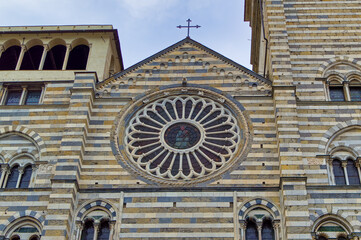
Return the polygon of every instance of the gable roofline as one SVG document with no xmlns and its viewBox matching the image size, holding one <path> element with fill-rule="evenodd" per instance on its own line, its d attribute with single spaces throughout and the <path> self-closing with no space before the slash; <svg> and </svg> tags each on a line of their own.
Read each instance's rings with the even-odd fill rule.
<svg viewBox="0 0 361 240">
<path fill-rule="evenodd" d="M 187 43 L 192 44 L 201 49 L 233 66 L 243 71 L 252 76 L 269 85 L 272 86 L 272 82 L 268 79 L 239 64 L 228 58 L 213 50 L 194 40 L 189 37 L 187 37 L 182 40 L 166 48 L 135 64 L 122 71 L 115 74 L 101 82 L 97 83 L 97 87 L 101 87 L 106 85 L 113 80 L 123 76 L 135 70 L 161 56 Z"/>
</svg>

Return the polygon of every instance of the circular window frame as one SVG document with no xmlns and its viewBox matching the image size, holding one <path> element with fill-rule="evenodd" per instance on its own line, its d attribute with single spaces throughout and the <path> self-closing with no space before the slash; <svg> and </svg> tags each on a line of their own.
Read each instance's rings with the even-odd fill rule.
<svg viewBox="0 0 361 240">
<path fill-rule="evenodd" d="M 247 114 L 241 104 L 228 95 L 221 94 L 208 88 L 196 87 L 180 87 L 176 86 L 160 90 L 153 91 L 147 94 L 143 95 L 127 104 L 118 115 L 111 131 L 111 144 L 112 150 L 119 164 L 124 168 L 147 182 L 164 185 L 173 185 L 177 186 L 192 185 L 210 181 L 214 181 L 220 178 L 220 176 L 234 168 L 239 166 L 239 163 L 245 159 L 251 147 L 252 137 L 252 133 L 251 122 Z M 127 127 L 129 123 L 137 113 L 143 109 L 148 105 L 158 100 L 173 96 L 196 96 L 202 98 L 209 99 L 220 104 L 229 111 L 237 122 L 240 130 L 240 139 L 239 146 L 233 157 L 226 162 L 222 167 L 204 176 L 190 180 L 172 179 L 163 178 L 146 172 L 134 164 L 130 158 L 126 150 L 125 137 Z M 200 124 L 192 120 L 181 120 L 178 122 L 184 122 L 197 126 L 202 134 L 201 138 L 204 139 L 204 134 Z M 193 151 L 203 141 L 199 141 L 196 145 L 186 149 L 171 149 L 180 152 Z M 160 140 L 166 146 L 165 140 L 161 138 Z M 168 125 L 168 127 L 175 123 L 177 119 Z M 161 129 L 167 129 L 165 126 Z"/>
</svg>

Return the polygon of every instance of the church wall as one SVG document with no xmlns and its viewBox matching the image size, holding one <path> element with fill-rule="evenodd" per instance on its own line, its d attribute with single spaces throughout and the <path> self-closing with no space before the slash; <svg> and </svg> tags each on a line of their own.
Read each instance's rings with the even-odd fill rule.
<svg viewBox="0 0 361 240">
<path fill-rule="evenodd" d="M 286 46 L 290 52 L 290 58 L 289 63 L 292 68 L 293 81 L 297 89 L 297 96 L 300 100 L 323 101 L 327 99 L 322 78 L 322 72 L 320 72 L 320 67 L 336 58 L 345 58 L 346 61 L 352 62 L 359 61 L 361 51 L 359 45 L 359 41 L 361 34 L 358 28 L 360 21 L 360 10 L 361 6 L 359 1 L 341 1 L 337 0 L 327 1 L 316 0 L 318 1 L 265 1 L 265 13 L 266 29 L 269 30 L 274 26 L 276 27 L 283 23 L 283 16 L 286 23 Z M 280 48 L 277 54 L 277 41 L 281 35 L 274 33 L 270 31 L 268 36 L 270 43 L 270 49 L 275 49 L 275 52 L 270 55 L 271 60 L 282 54 L 282 50 Z M 271 64 L 274 71 L 275 64 Z"/>
</svg>

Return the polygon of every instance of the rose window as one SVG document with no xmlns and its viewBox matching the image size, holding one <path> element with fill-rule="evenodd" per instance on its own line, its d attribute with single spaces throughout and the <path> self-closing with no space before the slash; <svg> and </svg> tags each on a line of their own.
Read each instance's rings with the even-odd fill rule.
<svg viewBox="0 0 361 240">
<path fill-rule="evenodd" d="M 244 149 L 248 138 L 244 128 L 245 122 L 243 116 L 236 118 L 234 112 L 222 98 L 214 99 L 197 95 L 170 95 L 161 97 L 154 94 L 154 102 L 147 99 L 142 101 L 142 106 L 133 114 L 128 115 L 123 119 L 127 123 L 122 127 L 124 134 L 119 134 L 119 141 L 126 156 L 126 160 L 122 159 L 122 163 L 126 161 L 127 166 L 148 179 L 170 183 L 182 183 L 199 182 L 213 176 L 217 173 L 221 173 L 228 169 Z"/>
</svg>

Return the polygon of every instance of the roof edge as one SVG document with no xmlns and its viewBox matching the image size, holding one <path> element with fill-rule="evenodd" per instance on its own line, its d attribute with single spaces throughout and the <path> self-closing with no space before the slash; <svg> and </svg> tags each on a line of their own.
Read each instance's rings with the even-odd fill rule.
<svg viewBox="0 0 361 240">
<path fill-rule="evenodd" d="M 271 86 L 272 86 L 272 82 L 268 79 L 239 64 L 232 60 L 209 48 L 198 42 L 194 40 L 189 37 L 186 37 L 180 41 L 166 48 L 135 64 L 122 71 L 115 74 L 101 82 L 99 82 L 97 87 L 100 87 L 106 85 L 111 81 L 115 79 L 123 76 L 127 74 L 155 59 L 186 43 L 194 44 L 196 46 L 212 55 L 224 61 L 237 68 L 258 79 Z"/>
</svg>

